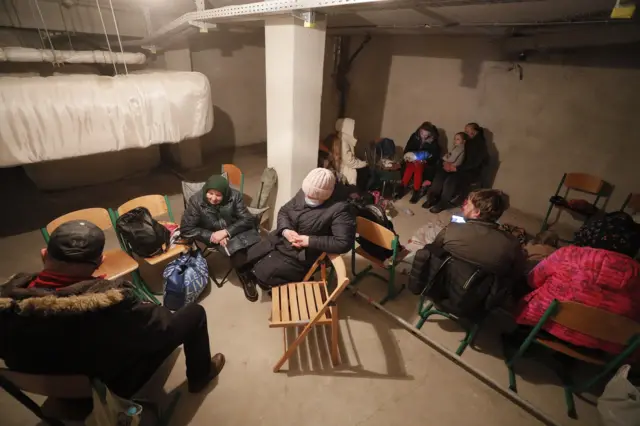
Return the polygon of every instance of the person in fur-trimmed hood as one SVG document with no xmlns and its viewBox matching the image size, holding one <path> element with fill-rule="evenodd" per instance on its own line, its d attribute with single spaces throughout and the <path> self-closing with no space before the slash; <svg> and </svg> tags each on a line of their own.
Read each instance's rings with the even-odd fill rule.
<svg viewBox="0 0 640 426">
<path fill-rule="evenodd" d="M 206 315 L 204 308 L 194 303 L 173 313 L 164 307 L 139 301 L 134 292 L 132 284 L 122 280 L 109 280 L 92 276 L 103 261 L 104 233 L 97 226 L 87 221 L 70 221 L 59 226 L 51 235 L 45 254 L 44 270 L 38 274 L 17 274 L 0 287 L 0 356 L 9 368 L 15 371 L 34 374 L 78 374 L 100 379 L 115 393 L 128 399 L 145 384 L 168 356 L 180 345 L 184 345 L 189 392 L 201 392 L 216 377 L 226 362 L 222 353 L 211 358 Z"/>
</svg>

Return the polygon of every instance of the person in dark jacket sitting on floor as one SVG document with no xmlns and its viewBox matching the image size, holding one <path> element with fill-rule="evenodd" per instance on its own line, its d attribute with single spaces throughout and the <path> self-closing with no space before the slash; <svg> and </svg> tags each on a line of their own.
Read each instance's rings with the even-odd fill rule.
<svg viewBox="0 0 640 426">
<path fill-rule="evenodd" d="M 458 167 L 445 161 L 441 169 L 437 171 L 432 184 L 427 192 L 427 198 L 421 207 L 429 208 L 432 213 L 438 213 L 449 208 L 454 207 L 452 203 L 455 197 L 467 191 L 471 184 L 480 180 L 481 178 L 482 169 L 488 160 L 488 153 L 483 129 L 476 123 L 470 123 L 465 126 L 465 132 L 469 138 L 465 144 L 465 156 L 462 164 Z"/>
<path fill-rule="evenodd" d="M 244 263 L 247 248 L 259 242 L 261 238 L 257 228 L 256 218 L 249 211 L 246 207 L 243 200 L 243 194 L 229 187 L 227 179 L 220 175 L 213 175 L 206 182 L 203 188 L 192 196 L 188 201 L 181 223 L 181 236 L 189 240 L 195 240 L 215 249 L 230 257 L 232 265 L 236 269 Z M 254 302 L 259 298 L 255 283 L 243 281 L 243 288 L 247 299 Z"/>
<path fill-rule="evenodd" d="M 348 202 L 336 200 L 333 196 L 336 180 L 335 175 L 328 169 L 318 168 L 311 171 L 303 181 L 301 190 L 279 210 L 277 220 L 277 229 L 265 239 L 250 248 L 247 252 L 246 272 L 242 278 L 246 280 L 257 280 L 258 284 L 265 289 L 282 284 L 301 281 L 315 261 L 324 252 L 338 254 L 346 253 L 353 247 L 356 231 L 356 223 L 355 214 Z"/>
<path fill-rule="evenodd" d="M 101 380 L 111 391 L 124 398 L 129 398 L 139 390 L 177 347 L 184 344 L 189 392 L 201 392 L 219 374 L 226 360 L 221 353 L 211 357 L 206 312 L 200 305 L 191 304 L 173 313 L 165 307 L 138 301 L 131 284 L 120 279 L 108 280 L 92 276 L 103 260 L 104 232 L 88 221 L 70 221 L 59 226 L 51 235 L 44 257 L 44 270 L 38 274 L 17 274 L 0 287 L 0 356 L 11 370 L 30 374 L 53 375 L 83 375 Z"/>
<path fill-rule="evenodd" d="M 415 294 L 420 294 L 428 283 L 430 274 L 431 257 L 437 257 L 443 260 L 448 256 L 478 267 L 483 271 L 494 275 L 499 280 L 493 294 L 500 293 L 505 297 L 516 280 L 523 276 L 525 263 L 525 257 L 519 241 L 511 234 L 501 230 L 496 222 L 507 208 L 508 202 L 505 195 L 502 191 L 491 189 L 472 191 L 462 206 L 465 223 L 451 223 L 438 234 L 432 244 L 426 246 L 416 253 L 408 288 Z M 462 274 L 457 274 L 462 279 L 469 278 Z"/>
</svg>

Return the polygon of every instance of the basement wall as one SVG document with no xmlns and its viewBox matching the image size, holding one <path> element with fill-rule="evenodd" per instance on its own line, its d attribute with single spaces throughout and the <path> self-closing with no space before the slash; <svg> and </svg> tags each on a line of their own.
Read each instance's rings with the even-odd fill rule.
<svg viewBox="0 0 640 426">
<path fill-rule="evenodd" d="M 640 143 L 640 126 L 636 123 L 640 106 L 640 58 L 637 46 L 576 50 L 569 53 L 532 56 L 523 64 L 522 81 L 517 71 L 509 71 L 512 64 L 503 57 L 500 41 L 450 37 L 402 36 L 380 36 L 374 38 L 357 59 L 350 75 L 351 86 L 347 114 L 356 120 L 356 134 L 362 143 L 380 136 L 393 138 L 402 147 L 410 135 L 423 121 L 428 120 L 440 127 L 449 141 L 468 122 L 475 121 L 487 129 L 494 170 L 486 178 L 510 195 L 512 206 L 541 217 L 546 212 L 549 196 L 553 194 L 564 172 L 584 172 L 600 176 L 615 187 L 607 210 L 618 209 L 630 191 L 640 192 Z M 329 118 L 325 116 L 322 126 L 327 127 Z M 355 37 L 354 46 L 362 40 Z"/>
</svg>

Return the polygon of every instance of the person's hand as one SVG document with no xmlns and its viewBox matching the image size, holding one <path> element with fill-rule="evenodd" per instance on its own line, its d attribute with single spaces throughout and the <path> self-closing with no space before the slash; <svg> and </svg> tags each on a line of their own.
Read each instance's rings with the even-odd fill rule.
<svg viewBox="0 0 640 426">
<path fill-rule="evenodd" d="M 228 232 L 225 230 L 221 230 L 219 231 L 213 232 L 210 238 L 210 242 L 214 244 L 220 244 L 220 243 L 224 238 L 228 238 L 229 236 Z"/>
<path fill-rule="evenodd" d="M 448 162 L 444 162 L 443 165 L 443 169 L 448 172 L 454 172 L 458 169 L 452 163 Z"/>
<path fill-rule="evenodd" d="M 226 237 L 222 239 L 219 244 L 223 247 L 226 247 L 229 241 L 229 237 Z"/>
<path fill-rule="evenodd" d="M 283 237 L 288 240 L 292 244 L 300 237 L 298 233 L 292 230 L 287 229 L 282 232 Z"/>
<path fill-rule="evenodd" d="M 294 247 L 299 248 L 305 248 L 309 246 L 309 236 L 303 235 L 302 236 L 298 236 L 298 238 L 292 244 Z"/>
</svg>

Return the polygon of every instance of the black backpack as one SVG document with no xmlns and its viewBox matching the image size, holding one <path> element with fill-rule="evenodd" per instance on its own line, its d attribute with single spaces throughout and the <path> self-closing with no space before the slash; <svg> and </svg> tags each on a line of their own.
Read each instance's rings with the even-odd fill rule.
<svg viewBox="0 0 640 426">
<path fill-rule="evenodd" d="M 144 207 L 138 207 L 119 217 L 116 222 L 116 228 L 123 241 L 130 249 L 134 253 L 139 256 L 146 258 L 155 256 L 164 252 L 169 248 L 170 242 L 170 233 L 168 229 L 162 225 L 152 217 L 148 209 Z"/>
<path fill-rule="evenodd" d="M 363 217 L 388 229 L 395 233 L 392 222 L 388 218 L 383 208 L 375 204 L 359 205 L 354 203 L 357 209 L 357 216 Z M 392 256 L 393 251 L 376 245 L 360 236 L 357 237 L 357 241 L 364 251 L 378 259 L 383 261 Z"/>
</svg>

